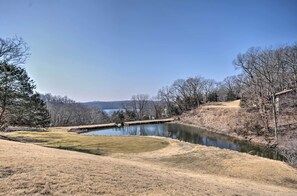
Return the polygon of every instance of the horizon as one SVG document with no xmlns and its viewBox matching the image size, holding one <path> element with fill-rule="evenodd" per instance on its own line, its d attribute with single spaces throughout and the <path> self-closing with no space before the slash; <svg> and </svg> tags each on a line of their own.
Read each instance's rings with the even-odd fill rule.
<svg viewBox="0 0 297 196">
<path fill-rule="evenodd" d="M 198 76 L 218 81 L 222 81 L 225 77 L 238 74 L 231 62 L 236 58 L 237 54 L 246 52 L 250 47 L 269 47 L 295 43 L 297 39 L 296 11 L 297 1 L 292 0 L 260 1 L 237 1 L 233 0 L 221 1 L 181 1 L 177 0 L 147 1 L 91 0 L 85 1 L 81 0 L 67 1 L 4 0 L 1 4 L 4 8 L 0 20 L 3 26 L 1 38 L 22 37 L 29 47 L 31 55 L 25 65 L 26 70 L 37 86 L 37 91 L 43 94 L 48 93 L 55 95 L 66 96 L 78 102 L 104 101 L 104 102 L 129 100 L 134 94 L 148 94 L 153 97 L 161 87 L 171 85 L 175 80 Z"/>
</svg>

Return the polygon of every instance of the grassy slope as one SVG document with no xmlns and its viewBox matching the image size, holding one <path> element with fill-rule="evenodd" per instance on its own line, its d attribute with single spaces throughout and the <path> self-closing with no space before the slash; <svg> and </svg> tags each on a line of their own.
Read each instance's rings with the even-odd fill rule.
<svg viewBox="0 0 297 196">
<path fill-rule="evenodd" d="M 0 140 L 0 195 L 38 195 L 42 194 L 55 195 L 97 195 L 101 194 L 112 195 L 163 195 L 167 194 L 176 195 L 297 195 L 296 183 L 297 179 L 297 171 L 281 162 L 256 157 L 245 154 L 185 143 L 167 139 L 163 139 L 171 144 L 158 151 L 135 154 L 115 154 L 111 156 L 99 156 L 88 154 L 41 147 L 36 145 Z"/>
<path fill-rule="evenodd" d="M 206 104 L 201 107 L 185 113 L 181 115 L 179 123 L 191 125 L 198 127 L 207 129 L 207 130 L 239 138 L 240 139 L 246 139 L 256 143 L 265 144 L 263 145 L 275 143 L 273 132 L 269 135 L 257 135 L 255 129 L 253 132 L 246 129 L 245 124 L 249 124 L 247 119 L 253 119 L 258 117 L 254 113 L 245 111 L 247 110 L 239 107 L 241 101 L 237 100 L 237 101 L 226 102 L 210 103 Z M 296 119 L 294 120 L 288 116 L 282 116 L 279 120 L 283 127 L 282 128 L 283 131 L 279 131 L 278 136 L 278 149 L 287 149 L 297 151 L 297 147 L 296 142 L 297 138 L 296 129 L 287 130 L 285 125 L 294 122 L 296 125 Z"/>
<path fill-rule="evenodd" d="M 212 103 L 204 105 L 203 106 L 193 110 L 185 113 L 180 116 L 180 121 L 183 123 L 189 124 L 196 125 L 200 127 L 204 127 L 210 130 L 215 130 L 222 133 L 228 133 L 233 129 L 239 125 L 236 124 L 237 120 L 240 109 L 239 105 L 240 101 L 234 101 L 232 102 L 228 102 Z"/>
<path fill-rule="evenodd" d="M 215 132 L 235 137 L 241 139 L 247 139 L 253 142 L 263 144 L 267 144 L 268 142 L 264 136 L 256 136 L 255 133 L 249 133 L 249 135 L 239 135 L 236 131 L 244 129 L 244 119 L 249 117 L 253 114 L 248 114 L 239 106 L 240 102 L 239 100 L 235 100 L 237 101 L 225 102 L 211 103 L 204 105 L 201 107 L 185 113 L 180 116 L 180 123 L 185 124 L 191 125 L 206 129 Z M 268 139 L 273 140 L 273 136 L 269 137 L 265 137 Z"/>
</svg>

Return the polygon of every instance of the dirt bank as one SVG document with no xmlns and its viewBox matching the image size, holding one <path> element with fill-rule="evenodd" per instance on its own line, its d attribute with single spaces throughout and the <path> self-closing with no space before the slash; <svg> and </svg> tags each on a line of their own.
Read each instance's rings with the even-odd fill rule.
<svg viewBox="0 0 297 196">
<path fill-rule="evenodd" d="M 179 123 L 194 126 L 208 130 L 214 132 L 227 135 L 243 140 L 263 145 L 274 146 L 275 142 L 274 134 L 268 135 L 259 134 L 254 130 L 252 131 L 245 127 L 249 125 L 249 123 L 257 118 L 252 112 L 247 112 L 247 110 L 239 107 L 240 102 L 238 99 L 237 101 L 208 104 L 201 106 L 201 107 L 185 113 L 178 117 L 177 123 Z M 292 131 L 284 130 L 278 133 L 278 143 L 277 148 L 281 149 L 288 149 L 292 147 L 291 143 L 297 140 L 297 131 Z M 294 150 L 297 152 L 297 149 Z"/>
<path fill-rule="evenodd" d="M 110 156 L 99 156 L 76 152 L 47 148 L 29 144 L 0 140 L 0 195 L 39 195 L 43 194 L 50 195 L 243 195 L 297 195 L 297 171 L 281 162 L 252 156 L 246 154 L 206 147 L 167 139 L 163 139 L 171 143 L 168 147 L 152 152 L 133 154 L 114 154 Z"/>
<path fill-rule="evenodd" d="M 232 102 L 225 102 L 212 104 L 204 105 L 197 109 L 191 110 L 193 111 L 186 112 L 179 117 L 178 123 L 195 126 L 204 129 L 214 132 L 227 135 L 238 138 L 238 139 L 251 141 L 256 143 L 260 143 L 266 145 L 270 141 L 263 137 L 256 137 L 255 135 L 251 135 L 243 136 L 238 134 L 235 130 L 243 128 L 240 122 L 240 118 L 244 112 L 239 105 L 240 101 L 234 101 Z"/>
</svg>

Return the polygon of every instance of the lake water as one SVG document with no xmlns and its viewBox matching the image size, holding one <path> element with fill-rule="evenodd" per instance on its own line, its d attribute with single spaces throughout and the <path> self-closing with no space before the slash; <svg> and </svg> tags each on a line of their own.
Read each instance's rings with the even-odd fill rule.
<svg viewBox="0 0 297 196">
<path fill-rule="evenodd" d="M 279 160 L 283 160 L 283 158 L 276 150 L 262 146 L 255 145 L 247 142 L 241 141 L 231 137 L 222 135 L 196 128 L 196 127 L 189 126 L 171 123 L 166 123 L 162 124 L 150 124 L 140 125 L 126 126 L 118 128 L 110 128 L 106 129 L 94 130 L 83 134 L 96 135 L 107 135 L 130 136 L 154 136 L 169 137 L 175 139 L 188 142 L 195 144 L 199 144 L 207 146 L 213 146 L 218 147 L 224 149 L 228 149 L 236 151 L 248 153 L 259 156 Z"/>
<path fill-rule="evenodd" d="M 125 111 L 125 109 L 103 109 L 104 113 L 105 111 L 110 117 L 113 113 L 114 112 L 121 111 Z"/>
</svg>

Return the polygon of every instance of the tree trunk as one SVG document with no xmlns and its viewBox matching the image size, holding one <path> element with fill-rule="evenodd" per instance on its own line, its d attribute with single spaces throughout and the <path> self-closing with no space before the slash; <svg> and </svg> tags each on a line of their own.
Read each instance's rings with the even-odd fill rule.
<svg viewBox="0 0 297 196">
<path fill-rule="evenodd" d="M 274 124 L 275 140 L 277 143 L 277 135 L 278 125 L 278 121 L 277 123 L 278 116 L 276 108 L 276 96 L 274 92 L 272 97 L 273 107 L 273 114 Z"/>
</svg>

